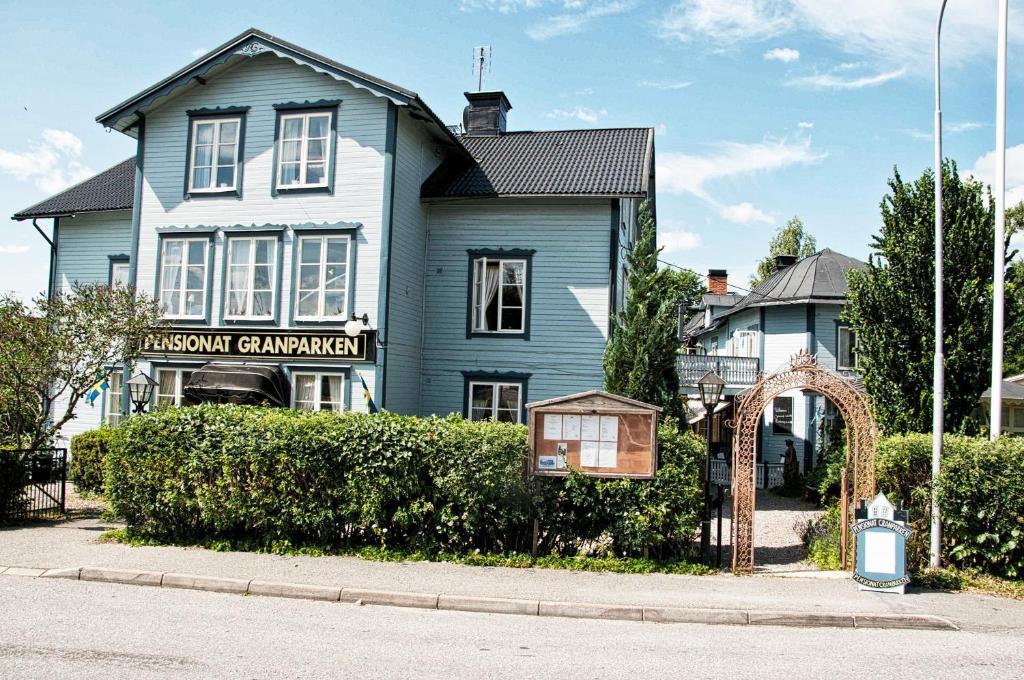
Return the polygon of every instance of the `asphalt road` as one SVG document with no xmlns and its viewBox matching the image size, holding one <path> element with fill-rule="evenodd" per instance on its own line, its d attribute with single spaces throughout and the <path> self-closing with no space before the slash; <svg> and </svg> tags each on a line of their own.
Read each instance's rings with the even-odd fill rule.
<svg viewBox="0 0 1024 680">
<path fill-rule="evenodd" d="M 900 631 L 711 626 L 558 619 L 375 607 L 83 582 L 0 577 L 0 678 L 175 678 L 532 678 L 715 677 L 771 679 L 857 677 L 946 678 L 1021 678 L 1024 667 L 1022 631 L 1011 629 L 980 632 Z"/>
</svg>

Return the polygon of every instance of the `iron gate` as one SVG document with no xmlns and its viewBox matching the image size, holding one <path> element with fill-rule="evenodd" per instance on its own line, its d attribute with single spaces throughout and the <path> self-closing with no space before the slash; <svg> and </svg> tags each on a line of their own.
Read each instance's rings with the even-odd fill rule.
<svg viewBox="0 0 1024 680">
<path fill-rule="evenodd" d="M 0 508 L 0 521 L 16 521 L 30 519 L 56 518 L 64 514 L 66 501 L 67 450 L 63 448 L 41 448 L 36 449 L 0 450 L 0 457 L 4 468 L 11 470 L 13 466 L 23 466 L 27 473 L 27 479 L 20 496 L 15 495 L 5 508 Z"/>
</svg>

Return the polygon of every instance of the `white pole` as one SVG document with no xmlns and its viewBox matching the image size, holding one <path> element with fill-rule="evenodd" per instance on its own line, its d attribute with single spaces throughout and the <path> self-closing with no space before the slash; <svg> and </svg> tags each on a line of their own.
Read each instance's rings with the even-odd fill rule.
<svg viewBox="0 0 1024 680">
<path fill-rule="evenodd" d="M 942 455 L 944 420 L 943 271 L 942 139 L 941 89 L 940 68 L 940 40 L 942 21 L 947 0 L 942 0 L 936 23 L 934 72 L 935 84 L 934 146 L 935 219 L 934 228 L 935 256 L 934 343 L 933 372 L 933 421 L 932 444 L 932 487 L 929 562 L 933 569 L 941 566 L 941 522 L 938 495 L 938 480 Z"/>
<path fill-rule="evenodd" d="M 999 0 L 998 9 L 997 68 L 996 86 L 995 203 L 994 268 L 993 293 L 993 313 L 990 434 L 992 440 L 998 438 L 1002 430 L 1002 396 L 1003 362 L 1005 241 L 1005 174 L 1006 140 L 1006 80 L 1007 46 L 1008 0 Z"/>
</svg>

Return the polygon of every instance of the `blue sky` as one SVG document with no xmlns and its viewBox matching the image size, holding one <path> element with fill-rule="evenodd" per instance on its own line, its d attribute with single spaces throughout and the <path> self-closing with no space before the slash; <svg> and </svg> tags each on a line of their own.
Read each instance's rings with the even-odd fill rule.
<svg viewBox="0 0 1024 680">
<path fill-rule="evenodd" d="M 744 285 L 777 226 L 798 214 L 821 245 L 864 258 L 879 221 L 879 206 L 894 164 L 910 179 L 931 165 L 932 88 L 931 47 L 936 0 L 691 0 L 679 2 L 632 0 L 452 0 L 448 2 L 332 2 L 327 4 L 140 2 L 133 5 L 35 1 L 0 6 L 0 23 L 6 27 L 0 57 L 7 66 L 0 77 L 0 212 L 7 216 L 134 153 L 132 139 L 102 130 L 94 117 L 251 25 L 419 92 L 444 121 L 458 122 L 465 102 L 461 92 L 475 87 L 470 58 L 474 45 L 492 45 L 494 62 L 485 87 L 505 90 L 512 103 L 510 129 L 639 126 L 656 127 L 659 225 L 666 260 L 704 272 L 708 267 L 728 268 L 731 282 Z M 945 26 L 944 110 L 946 152 L 965 170 L 992 181 L 996 0 L 951 0 Z M 45 289 L 49 250 L 29 223 L 7 222 L 0 232 L 0 290 L 27 296 Z M 1024 9 L 1011 14 L 1008 146 L 1008 184 L 1013 200 L 1024 199 Z"/>
</svg>

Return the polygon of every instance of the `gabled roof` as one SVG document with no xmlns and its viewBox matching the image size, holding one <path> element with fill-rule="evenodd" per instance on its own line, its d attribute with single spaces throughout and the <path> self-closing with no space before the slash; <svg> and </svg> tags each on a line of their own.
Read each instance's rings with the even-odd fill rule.
<svg viewBox="0 0 1024 680">
<path fill-rule="evenodd" d="M 139 113 L 144 112 L 158 100 L 184 88 L 195 87 L 231 63 L 269 53 L 288 59 L 391 100 L 396 104 L 409 106 L 411 110 L 437 125 L 437 133 L 452 143 L 458 154 L 465 154 L 464 150 L 452 133 L 415 92 L 345 65 L 255 28 L 250 28 L 165 78 L 99 115 L 95 120 L 105 126 L 135 136 L 133 128 L 140 118 Z"/>
<path fill-rule="evenodd" d="M 124 210 L 131 210 L 133 206 L 135 178 L 135 158 L 131 157 L 90 178 L 13 215 L 12 219 L 19 220 L 44 217 L 58 217 L 85 213 Z"/>
<path fill-rule="evenodd" d="M 1002 395 L 1003 399 L 1017 401 L 1024 401 L 1024 385 L 1013 381 L 1004 379 L 1002 382 Z M 991 386 L 981 394 L 981 399 L 985 401 L 991 401 Z"/>
<path fill-rule="evenodd" d="M 600 129 L 508 132 L 492 136 L 461 135 L 460 139 L 476 163 L 445 163 L 424 183 L 423 198 L 458 198 L 520 196 L 554 196 L 643 197 L 647 192 L 653 146 L 653 130 L 649 128 Z"/>
<path fill-rule="evenodd" d="M 561 405 L 584 404 L 588 406 L 605 405 L 612 405 L 616 404 L 623 407 L 633 407 L 646 410 L 661 412 L 662 407 L 614 394 L 601 390 L 590 390 L 584 392 L 528 403 L 524 406 L 528 409 Z"/>
</svg>

